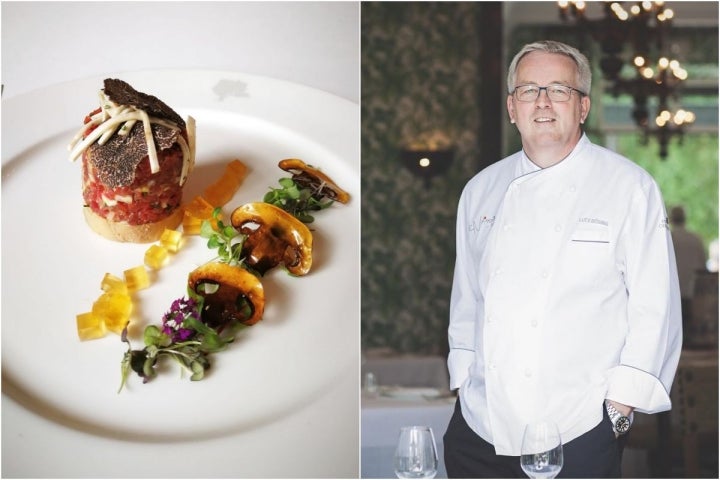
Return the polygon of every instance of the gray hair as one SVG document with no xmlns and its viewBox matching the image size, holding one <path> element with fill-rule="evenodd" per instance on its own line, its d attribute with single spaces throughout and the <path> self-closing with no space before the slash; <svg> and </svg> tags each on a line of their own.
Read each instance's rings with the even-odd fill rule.
<svg viewBox="0 0 720 480">
<path fill-rule="evenodd" d="M 539 51 L 547 53 L 562 54 L 567 56 L 573 60 L 577 67 L 577 75 L 578 89 L 589 95 L 591 84 L 591 70 L 588 58 L 575 48 L 560 42 L 549 40 L 544 40 L 525 45 L 514 57 L 508 69 L 507 83 L 508 93 L 512 93 L 515 87 L 518 64 L 523 57 L 529 53 Z"/>
</svg>

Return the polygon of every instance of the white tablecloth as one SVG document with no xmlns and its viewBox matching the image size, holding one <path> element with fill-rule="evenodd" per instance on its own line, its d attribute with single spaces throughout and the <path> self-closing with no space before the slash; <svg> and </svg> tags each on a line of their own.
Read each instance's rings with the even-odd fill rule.
<svg viewBox="0 0 720 480">
<path fill-rule="evenodd" d="M 363 379 L 367 373 L 372 372 L 380 385 L 392 386 L 393 385 L 409 387 L 429 387 L 443 389 L 449 389 L 449 378 L 446 357 L 429 355 L 377 355 L 365 354 L 363 358 L 362 367 Z"/>
<path fill-rule="evenodd" d="M 361 478 L 395 478 L 393 467 L 393 456 L 400 429 L 404 426 L 420 425 L 432 427 L 438 451 L 439 463 L 437 478 L 447 478 L 443 458 L 443 445 L 442 438 L 445 432 L 454 408 L 454 399 L 445 398 L 434 400 L 425 400 L 421 398 L 413 401 L 379 397 L 375 398 L 363 396 L 362 401 L 361 430 L 362 434 L 361 445 Z"/>
</svg>

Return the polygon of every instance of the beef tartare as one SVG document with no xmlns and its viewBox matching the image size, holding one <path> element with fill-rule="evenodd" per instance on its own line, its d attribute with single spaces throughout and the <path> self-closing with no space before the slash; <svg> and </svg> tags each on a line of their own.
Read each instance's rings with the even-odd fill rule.
<svg viewBox="0 0 720 480">
<path fill-rule="evenodd" d="M 69 145 L 71 161 L 82 157 L 82 189 L 85 218 L 93 230 L 112 240 L 142 243 L 156 241 L 166 228 L 176 229 L 182 219 L 182 199 L 183 187 L 194 164 L 195 150 L 195 126 L 192 117 L 185 121 L 175 112 L 156 97 L 139 92 L 122 80 L 106 79 L 100 94 L 100 107 L 86 116 L 83 126 Z"/>
</svg>

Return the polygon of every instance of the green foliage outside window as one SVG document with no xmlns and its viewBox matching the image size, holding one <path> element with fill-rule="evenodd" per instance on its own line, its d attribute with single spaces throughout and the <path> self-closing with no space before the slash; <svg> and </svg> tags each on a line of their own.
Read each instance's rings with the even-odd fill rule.
<svg viewBox="0 0 720 480">
<path fill-rule="evenodd" d="M 718 135 L 713 133 L 699 134 L 686 134 L 681 143 L 676 139 L 672 140 L 668 148 L 668 157 L 662 161 L 657 154 L 657 142 L 652 140 L 647 145 L 643 145 L 639 134 L 635 133 L 618 134 L 617 145 L 618 152 L 634 161 L 648 171 L 659 184 L 668 210 L 677 204 L 685 207 L 687 216 L 687 228 L 696 232 L 702 237 L 706 246 L 714 239 L 718 238 Z"/>
</svg>

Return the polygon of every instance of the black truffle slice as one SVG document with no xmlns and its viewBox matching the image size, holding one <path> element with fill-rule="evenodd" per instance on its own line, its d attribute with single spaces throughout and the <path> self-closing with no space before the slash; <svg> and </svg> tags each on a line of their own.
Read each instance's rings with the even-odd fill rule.
<svg viewBox="0 0 720 480">
<path fill-rule="evenodd" d="M 103 145 L 95 143 L 89 146 L 86 152 L 87 160 L 94 165 L 98 179 L 104 184 L 112 188 L 129 185 L 134 181 L 136 169 L 141 160 L 149 154 L 143 128 L 142 122 L 137 122 L 126 136 L 115 134 Z M 152 124 L 151 127 L 156 147 L 158 151 L 173 147 L 180 132 L 157 124 Z"/>
<path fill-rule="evenodd" d="M 131 105 L 145 111 L 151 116 L 169 120 L 179 125 L 181 129 L 185 129 L 185 122 L 178 114 L 167 105 L 156 97 L 137 91 L 127 83 L 118 79 L 104 79 L 104 92 L 112 101 L 120 105 Z"/>
</svg>

